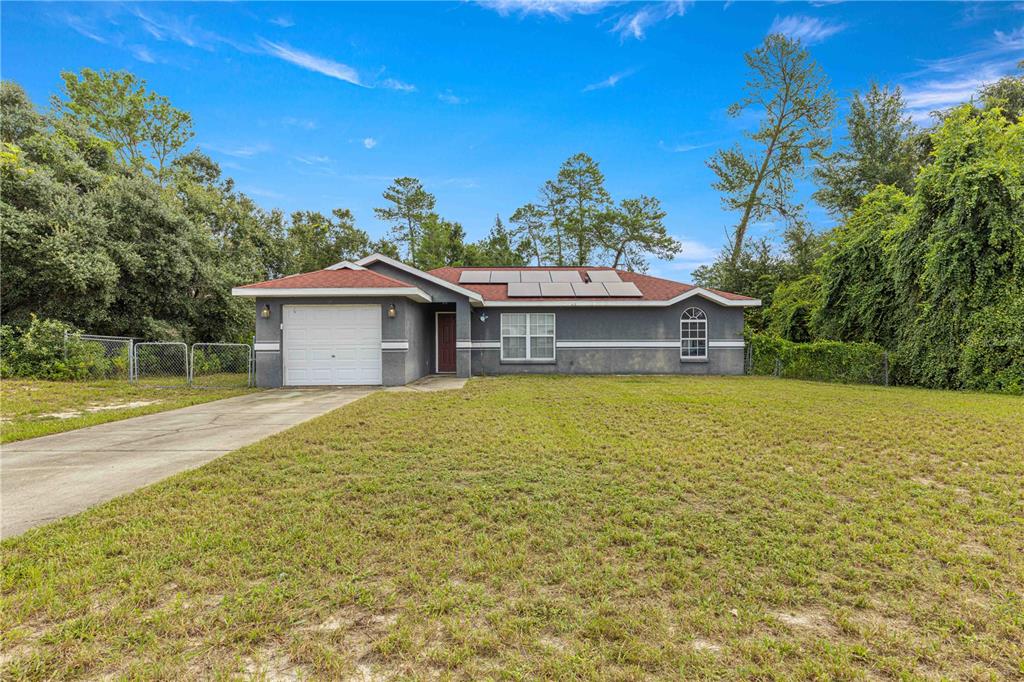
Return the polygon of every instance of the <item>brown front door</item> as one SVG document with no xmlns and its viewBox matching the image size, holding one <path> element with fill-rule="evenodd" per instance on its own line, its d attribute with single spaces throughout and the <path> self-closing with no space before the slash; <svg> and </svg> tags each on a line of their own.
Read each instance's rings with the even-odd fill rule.
<svg viewBox="0 0 1024 682">
<path fill-rule="evenodd" d="M 438 313 L 436 317 L 437 373 L 454 373 L 456 369 L 456 313 Z"/>
</svg>

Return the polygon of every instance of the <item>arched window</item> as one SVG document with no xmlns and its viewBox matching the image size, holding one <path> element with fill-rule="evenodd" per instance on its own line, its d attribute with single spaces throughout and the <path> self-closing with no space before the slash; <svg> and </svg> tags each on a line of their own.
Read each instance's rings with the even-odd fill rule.
<svg viewBox="0 0 1024 682">
<path fill-rule="evenodd" d="M 699 308 L 692 307 L 685 310 L 681 315 L 680 328 L 680 337 L 681 341 L 680 352 L 682 359 L 707 359 L 707 321 L 706 314 Z"/>
</svg>

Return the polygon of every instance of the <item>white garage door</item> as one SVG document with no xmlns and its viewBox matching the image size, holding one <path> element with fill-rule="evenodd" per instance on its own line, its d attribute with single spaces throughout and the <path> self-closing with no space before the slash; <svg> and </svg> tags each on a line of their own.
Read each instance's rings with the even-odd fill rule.
<svg viewBox="0 0 1024 682">
<path fill-rule="evenodd" d="M 365 385 L 382 383 L 381 322 L 381 311 L 378 305 L 284 305 L 284 384 L 293 386 L 310 385 Z"/>
</svg>

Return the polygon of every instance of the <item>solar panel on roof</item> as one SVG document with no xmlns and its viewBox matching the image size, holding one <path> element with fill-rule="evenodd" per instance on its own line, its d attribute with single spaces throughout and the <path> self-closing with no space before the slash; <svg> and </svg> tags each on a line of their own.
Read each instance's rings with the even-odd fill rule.
<svg viewBox="0 0 1024 682">
<path fill-rule="evenodd" d="M 619 282 L 606 282 L 602 284 L 607 290 L 609 295 L 614 296 L 628 297 L 633 296 L 642 296 L 642 293 L 634 282 Z"/>
<path fill-rule="evenodd" d="M 603 284 L 599 283 L 584 283 L 572 283 L 571 286 L 576 296 L 581 297 L 605 297 L 609 295 Z"/>
<path fill-rule="evenodd" d="M 537 297 L 541 296 L 540 283 L 509 283 L 507 292 L 509 297 Z"/>
<path fill-rule="evenodd" d="M 520 283 L 520 271 L 491 271 L 490 283 Z"/>
<path fill-rule="evenodd" d="M 468 270 L 461 272 L 459 280 L 460 283 L 488 283 L 490 280 L 491 271 Z"/>
<path fill-rule="evenodd" d="M 551 274 L 547 271 L 521 271 L 521 282 L 539 282 L 537 283 L 552 282 Z"/>
<path fill-rule="evenodd" d="M 541 295 L 545 297 L 575 297 L 572 283 L 560 282 L 558 283 L 540 283 L 540 287 Z"/>
<path fill-rule="evenodd" d="M 621 280 L 617 273 L 612 270 L 603 270 L 599 271 L 587 271 L 587 275 L 591 282 L 620 282 Z"/>
<path fill-rule="evenodd" d="M 576 282 L 582 283 L 582 278 L 577 271 L 551 271 L 549 272 L 552 282 L 567 282 L 571 283 Z"/>
</svg>

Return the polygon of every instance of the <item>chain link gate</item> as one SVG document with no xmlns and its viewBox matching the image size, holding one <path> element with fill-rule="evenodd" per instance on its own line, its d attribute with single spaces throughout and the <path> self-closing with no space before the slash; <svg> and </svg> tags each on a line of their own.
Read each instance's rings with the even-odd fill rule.
<svg viewBox="0 0 1024 682">
<path fill-rule="evenodd" d="M 65 330 L 62 351 L 65 362 L 71 357 L 80 357 L 85 356 L 90 359 L 90 379 L 116 379 L 131 380 L 133 376 L 133 354 L 132 349 L 133 337 L 114 336 L 80 333 L 72 333 Z"/>
<path fill-rule="evenodd" d="M 190 382 L 188 347 L 184 342 L 141 342 L 134 344 L 133 353 L 134 382 L 139 385 L 154 387 L 171 388 L 188 387 Z"/>
<path fill-rule="evenodd" d="M 237 343 L 198 342 L 192 345 L 190 360 L 190 384 L 197 388 L 244 388 L 252 385 L 252 345 Z"/>
</svg>

